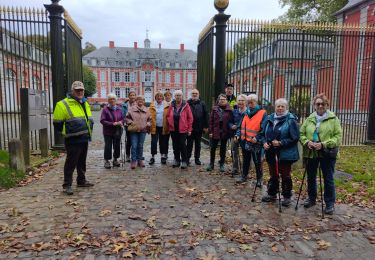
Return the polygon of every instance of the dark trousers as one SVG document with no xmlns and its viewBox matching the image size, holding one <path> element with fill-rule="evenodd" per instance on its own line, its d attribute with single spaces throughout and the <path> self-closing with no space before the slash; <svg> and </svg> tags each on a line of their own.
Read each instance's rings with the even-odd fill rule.
<svg viewBox="0 0 375 260">
<path fill-rule="evenodd" d="M 106 135 L 104 135 L 104 140 L 105 144 L 104 151 L 104 159 L 107 160 L 111 160 L 112 158 L 112 145 L 113 147 L 113 158 L 116 159 L 120 157 L 120 147 L 121 137 L 117 137 Z"/>
<path fill-rule="evenodd" d="M 187 137 L 187 158 L 190 159 L 192 155 L 193 144 L 195 145 L 194 156 L 195 159 L 199 159 L 200 158 L 201 146 L 202 131 L 193 131 L 190 136 Z"/>
<path fill-rule="evenodd" d="M 126 128 L 126 155 L 129 159 L 130 156 L 131 142 L 130 132 L 127 130 L 127 126 Z"/>
<path fill-rule="evenodd" d="M 284 198 L 291 198 L 292 194 L 292 189 L 291 168 L 292 162 L 288 161 L 279 161 L 278 166 L 278 172 L 279 176 L 278 176 L 277 177 L 276 169 L 276 165 L 273 161 L 273 163 L 268 162 L 270 175 L 270 179 L 268 183 L 268 194 L 275 197 L 278 192 L 279 188 L 279 178 L 280 175 L 282 182 L 282 194 Z"/>
<path fill-rule="evenodd" d="M 66 154 L 66 158 L 64 168 L 64 181 L 63 186 L 64 188 L 72 185 L 72 181 L 73 175 L 74 170 L 77 169 L 77 184 L 84 184 L 86 181 L 85 175 L 86 169 L 86 162 L 88 147 L 88 142 L 83 143 L 75 144 L 65 144 Z"/>
<path fill-rule="evenodd" d="M 173 145 L 174 159 L 179 162 L 187 162 L 187 147 L 186 143 L 187 139 L 187 134 L 185 133 L 171 132 L 172 144 Z"/>
<path fill-rule="evenodd" d="M 247 177 L 250 167 L 251 159 L 253 159 L 256 171 L 256 176 L 257 180 L 261 180 L 263 176 L 262 161 L 261 163 L 262 158 L 262 154 L 260 149 L 259 152 L 248 151 L 244 149 L 242 149 L 243 159 L 243 171 L 242 175 L 243 177 Z"/>
<path fill-rule="evenodd" d="M 168 152 L 168 140 L 164 140 L 168 137 L 169 139 L 169 135 L 162 135 L 163 127 L 156 127 L 156 133 L 151 135 L 151 154 L 153 157 L 156 153 L 157 155 L 157 144 L 159 141 L 159 150 L 160 154 L 167 154 Z"/>
<path fill-rule="evenodd" d="M 227 144 L 228 139 L 210 139 L 210 163 L 213 167 L 215 161 L 215 157 L 216 149 L 220 141 L 220 157 L 219 164 L 222 165 L 225 163 L 226 146 Z"/>
<path fill-rule="evenodd" d="M 336 196 L 335 192 L 334 175 L 335 169 L 336 159 L 326 158 L 314 158 L 312 159 L 308 159 L 306 164 L 307 170 L 308 195 L 311 200 L 315 200 L 317 196 L 317 183 L 316 179 L 317 171 L 319 163 L 323 174 L 324 184 L 324 199 L 326 206 L 334 206 Z"/>
</svg>

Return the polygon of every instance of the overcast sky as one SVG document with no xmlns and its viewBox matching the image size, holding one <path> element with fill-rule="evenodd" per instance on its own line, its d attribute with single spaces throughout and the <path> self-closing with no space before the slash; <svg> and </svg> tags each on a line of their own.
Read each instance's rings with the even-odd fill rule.
<svg viewBox="0 0 375 260">
<path fill-rule="evenodd" d="M 199 33 L 213 15 L 214 16 L 217 12 L 213 5 L 214 0 L 63 0 L 58 3 L 64 7 L 83 31 L 83 44 L 87 41 L 93 43 L 97 47 L 107 46 L 109 40 L 115 41 L 115 45 L 121 47 L 128 47 L 133 46 L 133 42 L 137 41 L 139 47 L 143 47 L 143 42 L 146 35 L 146 27 L 149 31 L 149 36 L 152 48 L 157 48 L 160 42 L 164 48 L 179 48 L 179 43 L 185 43 L 185 49 L 196 50 Z M 280 6 L 278 0 L 230 0 L 229 6 L 225 12 L 234 18 L 257 19 L 268 20 L 276 18 L 285 12 Z M 30 6 L 43 7 L 43 3 L 52 3 L 48 0 L 0 0 L 1 6 L 7 5 L 16 6 Z"/>
</svg>

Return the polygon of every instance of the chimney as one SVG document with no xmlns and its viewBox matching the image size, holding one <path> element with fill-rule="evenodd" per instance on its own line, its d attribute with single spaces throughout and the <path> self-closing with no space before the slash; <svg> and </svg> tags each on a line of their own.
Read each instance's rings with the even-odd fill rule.
<svg viewBox="0 0 375 260">
<path fill-rule="evenodd" d="M 114 41 L 109 41 L 109 48 L 115 48 L 115 44 Z"/>
<path fill-rule="evenodd" d="M 137 43 L 138 42 L 134 42 L 134 49 L 137 49 L 138 48 Z"/>
<path fill-rule="evenodd" d="M 159 43 L 159 49 L 161 49 L 161 43 Z"/>
<path fill-rule="evenodd" d="M 180 52 L 184 52 L 184 44 L 182 44 L 184 43 L 180 44 Z"/>
</svg>

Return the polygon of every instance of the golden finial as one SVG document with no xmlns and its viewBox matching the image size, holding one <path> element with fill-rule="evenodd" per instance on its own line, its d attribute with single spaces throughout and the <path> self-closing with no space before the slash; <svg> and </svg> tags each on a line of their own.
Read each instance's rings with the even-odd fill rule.
<svg viewBox="0 0 375 260">
<path fill-rule="evenodd" d="M 32 12 L 33 17 L 35 17 L 36 14 L 35 7 L 33 7 Z"/>
<path fill-rule="evenodd" d="M 38 8 L 37 7 L 36 12 L 38 18 L 41 14 L 41 12 L 40 8 Z"/>
<path fill-rule="evenodd" d="M 12 15 L 14 15 L 15 11 L 14 7 L 12 5 L 11 10 Z"/>
<path fill-rule="evenodd" d="M 8 15 L 10 15 L 10 9 L 8 5 L 7 10 Z"/>
</svg>

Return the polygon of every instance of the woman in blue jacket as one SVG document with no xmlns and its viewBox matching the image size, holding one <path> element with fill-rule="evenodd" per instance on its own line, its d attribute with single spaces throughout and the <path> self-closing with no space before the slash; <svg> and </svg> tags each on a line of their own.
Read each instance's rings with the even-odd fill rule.
<svg viewBox="0 0 375 260">
<path fill-rule="evenodd" d="M 276 200 L 276 195 L 279 188 L 279 176 L 281 176 L 282 184 L 282 192 L 283 198 L 282 205 L 288 207 L 291 203 L 292 190 L 291 167 L 293 163 L 299 160 L 298 144 L 299 138 L 299 130 L 296 117 L 288 111 L 288 103 L 286 99 L 281 98 L 275 101 L 275 113 L 268 116 L 262 131 L 261 137 L 264 149 L 265 149 L 266 160 L 269 166 L 270 178 L 268 185 L 268 194 L 262 198 L 262 202 L 272 202 Z M 278 165 L 278 174 L 276 169 Z"/>
</svg>

